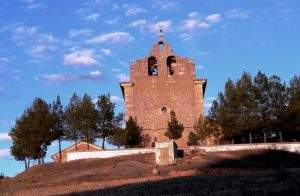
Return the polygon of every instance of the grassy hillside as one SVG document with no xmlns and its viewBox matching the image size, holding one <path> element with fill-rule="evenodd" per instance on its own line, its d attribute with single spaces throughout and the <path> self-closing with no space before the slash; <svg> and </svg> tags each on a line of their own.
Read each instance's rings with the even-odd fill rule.
<svg viewBox="0 0 300 196">
<path fill-rule="evenodd" d="M 190 195 L 211 193 L 225 195 L 263 195 L 275 194 L 300 195 L 299 189 L 300 185 L 300 155 L 296 154 L 279 151 L 265 151 L 247 152 L 218 153 L 209 153 L 193 152 L 178 160 L 176 164 L 170 166 L 156 167 L 155 165 L 154 154 L 135 155 L 103 159 L 80 160 L 62 164 L 55 164 L 51 163 L 32 167 L 29 171 L 22 173 L 11 179 L 5 179 L 0 181 L 0 190 L 3 195 L 46 195 L 61 194 L 88 195 L 131 195 L 186 194 Z M 158 172 L 152 172 L 155 167 Z"/>
</svg>

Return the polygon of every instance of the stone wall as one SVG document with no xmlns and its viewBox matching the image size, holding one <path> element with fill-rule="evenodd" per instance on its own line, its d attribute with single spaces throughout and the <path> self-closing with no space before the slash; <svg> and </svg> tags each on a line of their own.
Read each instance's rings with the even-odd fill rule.
<svg viewBox="0 0 300 196">
<path fill-rule="evenodd" d="M 193 130 L 194 122 L 204 113 L 204 96 L 206 80 L 196 79 L 195 72 L 195 65 L 190 59 L 176 55 L 167 43 L 163 40 L 160 40 L 155 43 L 149 55 L 142 59 L 137 60 L 131 65 L 130 74 L 130 81 L 121 84 L 123 95 L 125 102 L 125 119 L 127 120 L 129 116 L 136 117 L 138 124 L 142 127 L 145 134 L 149 134 L 152 139 L 156 138 L 158 142 L 168 140 L 164 135 L 167 128 L 167 122 L 170 118 L 170 113 L 173 109 L 179 121 L 184 124 L 185 130 L 182 139 L 175 142 L 180 146 L 186 146 L 188 133 Z M 157 63 L 158 75 L 148 75 L 148 59 L 151 57 L 155 57 Z M 177 61 L 171 64 L 174 74 L 172 75 L 168 72 L 167 59 L 167 58 L 171 56 Z M 159 44 L 163 44 L 164 49 L 160 51 Z M 164 106 L 166 110 L 161 110 Z"/>
<path fill-rule="evenodd" d="M 285 150 L 291 152 L 295 152 L 300 153 L 300 143 L 261 143 L 259 144 L 234 144 L 224 145 L 204 146 L 194 146 L 189 148 L 192 149 L 198 149 L 203 150 L 207 152 L 218 152 L 233 151 L 252 150 L 266 150 L 270 149 L 279 150 Z"/>
<path fill-rule="evenodd" d="M 67 162 L 70 161 L 82 159 L 97 158 L 109 158 L 119 156 L 131 155 L 136 154 L 153 153 L 156 151 L 153 149 L 148 149 L 142 148 L 144 149 L 128 149 L 112 150 L 108 150 L 89 152 L 91 151 L 81 152 L 71 152 L 67 153 Z"/>
</svg>

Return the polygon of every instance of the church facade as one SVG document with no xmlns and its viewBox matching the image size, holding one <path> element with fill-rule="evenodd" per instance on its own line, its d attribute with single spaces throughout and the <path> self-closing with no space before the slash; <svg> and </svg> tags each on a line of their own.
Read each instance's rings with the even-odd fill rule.
<svg viewBox="0 0 300 196">
<path fill-rule="evenodd" d="M 159 142 L 169 140 L 164 135 L 167 129 L 167 123 L 170 118 L 170 112 L 174 111 L 179 121 L 184 127 L 183 137 L 176 142 L 180 146 L 186 146 L 186 144 L 189 132 L 193 130 L 194 123 L 204 112 L 204 97 L 206 85 L 206 79 L 196 79 L 195 69 L 195 65 L 193 61 L 186 57 L 182 57 L 175 54 L 168 43 L 164 39 L 161 33 L 158 41 L 154 43 L 149 55 L 142 59 L 138 59 L 130 65 L 130 81 L 120 83 L 121 88 L 125 104 L 125 120 L 128 120 L 130 116 L 137 119 L 137 123 L 143 128 L 143 134 L 149 134 L 152 142 Z"/>
</svg>

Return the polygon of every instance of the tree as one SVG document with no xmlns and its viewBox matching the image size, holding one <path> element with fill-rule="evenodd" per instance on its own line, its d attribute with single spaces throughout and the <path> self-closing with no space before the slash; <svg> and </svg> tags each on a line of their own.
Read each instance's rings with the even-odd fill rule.
<svg viewBox="0 0 300 196">
<path fill-rule="evenodd" d="M 116 116 L 114 116 L 113 123 L 114 130 L 111 132 L 110 133 L 108 137 L 108 142 L 120 148 L 120 146 L 125 145 L 126 133 L 124 128 L 122 128 L 123 121 L 124 115 L 123 117 L 123 113 L 120 113 Z"/>
<path fill-rule="evenodd" d="M 11 150 L 12 155 L 18 160 L 24 160 L 25 162 L 25 168 L 30 166 L 30 159 L 38 159 L 38 163 L 40 164 L 46 154 L 47 146 L 50 145 L 53 139 L 53 134 L 52 130 L 53 126 L 53 116 L 51 115 L 49 105 L 45 101 L 40 98 L 36 98 L 33 103 L 31 107 L 27 108 L 19 120 L 18 118 L 15 125 L 10 132 L 10 136 L 12 137 L 13 143 Z M 27 157 L 27 164 L 26 162 Z"/>
<path fill-rule="evenodd" d="M 96 123 L 97 113 L 95 109 L 95 107 L 92 101 L 91 97 L 86 94 L 83 97 L 81 102 L 78 108 L 78 121 L 76 124 L 78 125 L 77 129 L 78 128 L 80 135 L 80 137 L 81 139 L 86 141 L 87 143 L 87 147 L 89 150 L 89 143 L 93 143 L 95 141 L 96 135 Z"/>
<path fill-rule="evenodd" d="M 81 101 L 80 97 L 75 93 L 74 92 L 67 107 L 65 111 L 66 125 L 65 135 L 66 139 L 71 140 L 69 141 L 74 141 L 76 150 L 77 150 L 77 145 L 79 138 L 80 140 L 79 123 L 80 119 L 79 117 L 79 113 Z"/>
<path fill-rule="evenodd" d="M 54 118 L 53 136 L 54 141 L 55 140 L 58 140 L 59 146 L 59 151 L 60 159 L 62 159 L 61 146 L 61 142 L 65 134 L 65 118 L 64 114 L 63 107 L 60 100 L 60 96 L 58 95 L 55 102 L 51 105 L 51 112 Z"/>
<path fill-rule="evenodd" d="M 287 139 L 294 141 L 300 139 L 300 76 L 296 77 L 296 75 L 290 82 L 290 86 L 288 89 L 288 104 L 288 108 L 286 113 L 282 124 L 287 130 L 288 135 L 286 135 Z"/>
<path fill-rule="evenodd" d="M 127 144 L 126 143 L 126 133 L 125 129 L 124 129 L 120 127 L 116 129 L 113 134 L 108 136 L 108 139 L 109 143 L 110 143 L 118 147 L 119 150 L 120 146 Z"/>
<path fill-rule="evenodd" d="M 125 132 L 125 146 L 128 147 L 136 147 L 140 146 L 142 139 L 141 133 L 142 129 L 137 123 L 137 121 L 130 116 L 127 122 L 126 121 Z"/>
<path fill-rule="evenodd" d="M 117 130 L 118 130 L 122 123 L 123 119 L 123 114 L 121 113 L 116 116 L 114 111 L 115 107 L 115 103 L 111 102 L 110 96 L 109 94 L 107 95 L 101 95 L 98 97 L 97 106 L 97 131 L 98 135 L 102 140 L 102 148 L 104 148 L 106 138 L 112 138 L 111 135 L 112 137 Z M 116 137 L 120 136 L 118 134 L 120 133 L 116 133 Z"/>
<path fill-rule="evenodd" d="M 199 140 L 197 135 L 193 132 L 193 131 L 189 133 L 188 138 L 187 145 L 190 146 L 197 145 Z"/>
<path fill-rule="evenodd" d="M 174 110 L 173 112 L 172 110 L 170 115 L 171 119 L 172 120 L 168 121 L 168 128 L 165 134 L 168 138 L 172 140 L 176 140 L 180 138 L 181 138 L 182 134 L 184 129 L 183 124 L 179 123 L 176 116 Z"/>
</svg>

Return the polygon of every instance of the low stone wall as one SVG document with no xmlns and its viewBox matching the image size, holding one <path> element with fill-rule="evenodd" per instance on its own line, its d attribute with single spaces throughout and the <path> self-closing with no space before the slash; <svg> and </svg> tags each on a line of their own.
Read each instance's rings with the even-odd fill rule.
<svg viewBox="0 0 300 196">
<path fill-rule="evenodd" d="M 98 151 L 88 152 L 68 152 L 67 155 L 67 162 L 69 161 L 82 159 L 97 158 L 109 158 L 119 156 L 129 155 L 138 154 L 151 153 L 155 153 L 155 149 L 148 149 L 144 148 L 142 149 L 127 149 L 109 150 Z"/>
<path fill-rule="evenodd" d="M 300 143 L 296 142 L 298 143 L 269 143 L 249 144 L 232 144 L 224 145 L 204 146 L 193 146 L 189 148 L 192 149 L 199 149 L 203 150 L 207 152 L 218 152 L 233 151 L 252 150 L 263 150 L 272 149 L 279 150 L 283 150 L 291 152 L 295 152 L 300 153 Z"/>
</svg>

